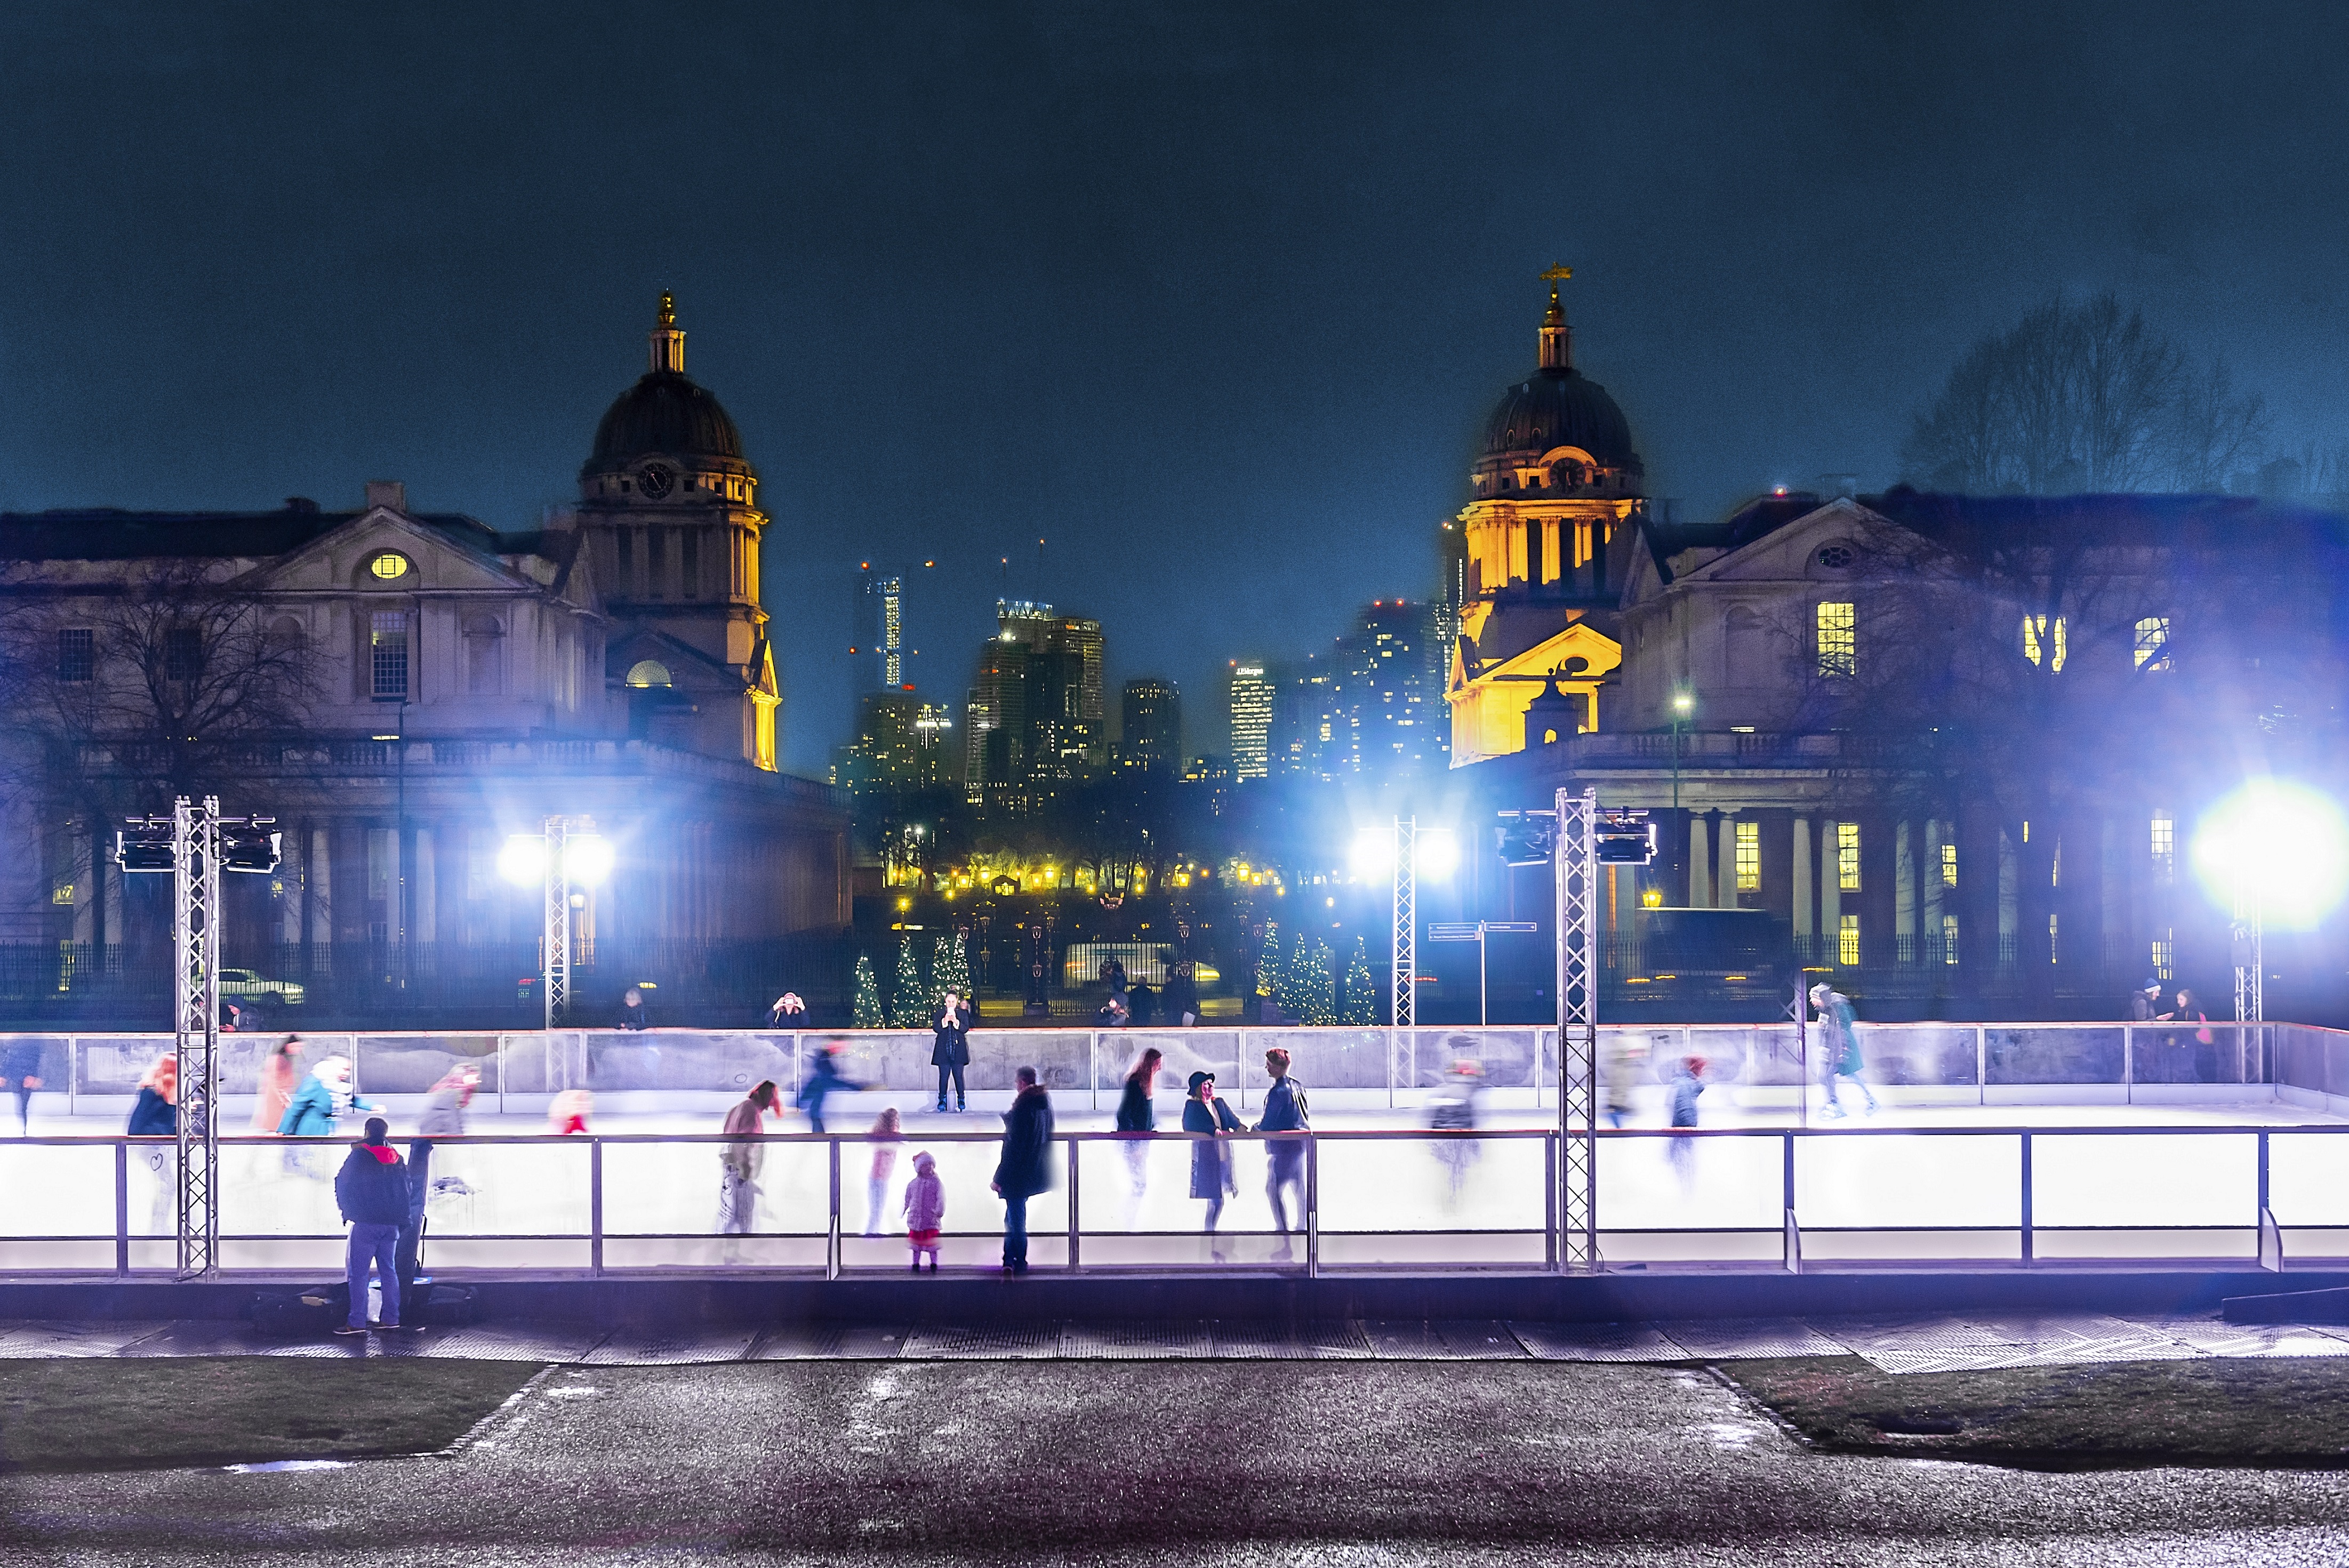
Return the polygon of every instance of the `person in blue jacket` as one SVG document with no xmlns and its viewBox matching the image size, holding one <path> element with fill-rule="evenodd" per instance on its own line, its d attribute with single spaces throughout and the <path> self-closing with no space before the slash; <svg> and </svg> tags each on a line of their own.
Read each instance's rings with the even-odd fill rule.
<svg viewBox="0 0 2349 1568">
<path fill-rule="evenodd" d="M 349 1086 L 349 1060 L 336 1055 L 320 1059 L 289 1103 L 276 1130 L 282 1137 L 333 1137 L 339 1116 L 350 1109 L 377 1110 L 382 1107 L 357 1099 Z"/>
<path fill-rule="evenodd" d="M 351 1150 L 334 1181 L 337 1205 L 351 1229 L 347 1249 L 347 1281 L 350 1296 L 347 1323 L 335 1331 L 342 1336 L 367 1333 L 367 1287 L 370 1264 L 380 1290 L 382 1328 L 398 1331 L 401 1326 L 401 1284 L 396 1260 L 400 1231 L 409 1216 L 411 1195 L 407 1165 L 387 1141 L 388 1124 L 378 1116 L 366 1121 L 363 1139 Z"/>
<path fill-rule="evenodd" d="M 817 1052 L 806 1080 L 796 1097 L 796 1103 L 808 1116 L 812 1132 L 821 1135 L 826 1131 L 823 1119 L 824 1100 L 831 1093 L 861 1089 L 868 1086 L 850 1080 L 839 1072 L 835 1047 L 827 1046 Z"/>
</svg>

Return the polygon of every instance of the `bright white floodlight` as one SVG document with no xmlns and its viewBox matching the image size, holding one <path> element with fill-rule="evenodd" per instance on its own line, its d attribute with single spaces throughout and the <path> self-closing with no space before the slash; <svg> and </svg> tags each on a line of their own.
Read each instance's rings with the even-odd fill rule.
<svg viewBox="0 0 2349 1568">
<path fill-rule="evenodd" d="M 2202 819 L 2191 849 L 2195 869 L 2213 897 L 2223 905 L 2238 903 L 2270 928 L 2305 929 L 2312 927 L 2349 892 L 2349 828 L 2333 800 L 2300 784 L 2269 780 L 2249 784 L 2216 806 Z"/>
<path fill-rule="evenodd" d="M 1459 864 L 1459 844 L 1454 833 L 1444 828 L 1420 830 L 1416 836 L 1415 853 L 1415 870 L 1418 875 L 1433 881 L 1442 881 L 1449 878 Z"/>
<path fill-rule="evenodd" d="M 1387 880 L 1393 871 L 1395 856 L 1394 830 L 1390 826 L 1361 829 L 1353 840 L 1349 861 L 1355 878 L 1363 882 Z"/>
<path fill-rule="evenodd" d="M 514 834 L 507 839 L 498 856 L 498 870 L 503 879 L 517 886 L 528 887 L 541 885 L 544 879 L 546 856 L 544 837 L 541 834 Z"/>
<path fill-rule="evenodd" d="M 564 848 L 564 866 L 567 880 L 575 884 L 593 886 L 602 883 L 609 875 L 614 864 L 614 854 L 610 842 L 600 835 L 585 834 L 567 837 Z"/>
</svg>

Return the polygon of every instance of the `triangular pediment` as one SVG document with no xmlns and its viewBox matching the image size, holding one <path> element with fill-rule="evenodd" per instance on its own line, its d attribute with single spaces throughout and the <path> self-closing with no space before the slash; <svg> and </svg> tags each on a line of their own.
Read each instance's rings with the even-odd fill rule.
<svg viewBox="0 0 2349 1568">
<path fill-rule="evenodd" d="M 1928 545 L 1917 533 L 1848 498 L 1837 498 L 1756 539 L 1742 543 L 1675 576 L 1675 583 L 1776 583 L 1864 578 L 1890 560 L 1910 564 Z M 1846 557 L 1821 553 L 1838 550 L 1848 552 Z"/>
<path fill-rule="evenodd" d="M 373 585 L 393 590 L 495 589 L 540 593 L 547 589 L 492 553 L 463 547 L 435 528 L 393 508 L 379 506 L 364 511 L 285 555 L 256 567 L 238 580 L 240 586 L 256 590 L 318 592 Z M 406 578 L 376 583 L 366 577 L 367 562 L 387 552 L 398 552 L 414 564 Z M 485 544 L 493 543 L 494 536 L 483 534 Z"/>
</svg>

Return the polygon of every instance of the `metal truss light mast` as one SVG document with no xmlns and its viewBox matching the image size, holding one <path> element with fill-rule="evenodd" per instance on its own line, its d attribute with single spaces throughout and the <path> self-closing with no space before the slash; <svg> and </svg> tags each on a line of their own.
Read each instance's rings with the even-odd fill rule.
<svg viewBox="0 0 2349 1568">
<path fill-rule="evenodd" d="M 1415 1023 L 1415 948 L 1416 917 L 1415 900 L 1416 818 L 1394 818 L 1392 975 L 1392 1019 L 1394 1028 L 1411 1028 Z"/>
<path fill-rule="evenodd" d="M 1562 1265 L 1572 1271 L 1594 1271 L 1600 1266 L 1596 1228 L 1596 1027 L 1598 877 L 1595 790 L 1573 793 L 1562 788 L 1556 792 L 1557 828 L 1554 842 L 1560 1122 L 1559 1215 Z"/>
<path fill-rule="evenodd" d="M 566 847 L 570 819 L 553 815 L 544 822 L 544 925 L 543 952 L 544 1027 L 551 1032 L 566 1014 L 571 991 L 572 927 Z"/>
<path fill-rule="evenodd" d="M 177 1122 L 175 1194 L 176 1274 L 182 1278 L 211 1277 L 220 1268 L 219 1102 L 221 1085 L 218 1043 L 222 917 L 221 877 L 224 871 L 272 872 L 279 862 L 279 842 L 272 817 L 223 818 L 217 797 L 205 796 L 200 803 L 178 797 L 171 816 L 131 819 L 118 838 L 117 862 L 125 872 L 170 872 L 173 878 L 173 1021 Z"/>
</svg>

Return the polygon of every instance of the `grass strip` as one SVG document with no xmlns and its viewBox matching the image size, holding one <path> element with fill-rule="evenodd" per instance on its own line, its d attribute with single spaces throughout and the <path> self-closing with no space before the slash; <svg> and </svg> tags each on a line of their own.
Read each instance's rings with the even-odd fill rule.
<svg viewBox="0 0 2349 1568">
<path fill-rule="evenodd" d="M 427 1358 L 336 1359 L 281 1357 L 0 1360 L 0 1469 L 16 1471 L 106 1470 L 326 1458 L 350 1459 L 430 1451 L 447 1447 L 536 1373 L 539 1363 Z"/>
<path fill-rule="evenodd" d="M 1836 1451 L 1969 1460 L 2035 1469 L 2070 1470 L 2168 1465 L 2330 1468 L 2349 1465 L 2349 1363 L 2331 1358 L 2271 1358 L 2119 1363 L 1896 1375 L 1883 1372 L 1856 1356 L 1724 1363 L 1721 1371 L 1819 1447 Z"/>
</svg>

